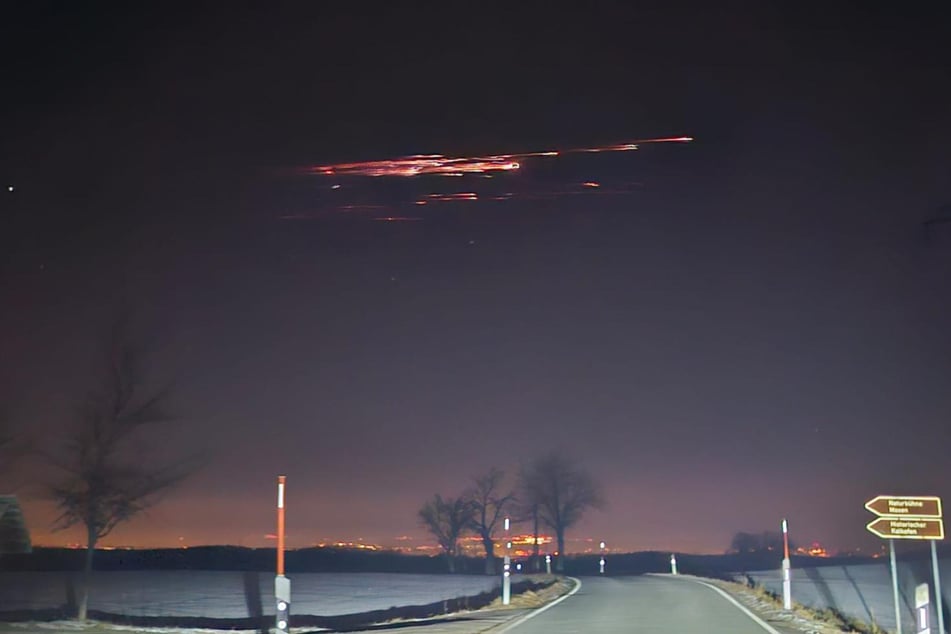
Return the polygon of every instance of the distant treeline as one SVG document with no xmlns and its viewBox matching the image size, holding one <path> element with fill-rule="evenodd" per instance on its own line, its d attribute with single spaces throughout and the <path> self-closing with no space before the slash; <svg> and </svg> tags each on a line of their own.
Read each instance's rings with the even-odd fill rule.
<svg viewBox="0 0 951 634">
<path fill-rule="evenodd" d="M 97 550 L 95 560 L 95 570 L 210 570 L 233 571 L 271 571 L 275 569 L 276 551 L 272 548 L 250 548 L 234 546 L 201 546 L 185 548 L 165 549 L 131 549 Z M 370 551 L 334 548 L 309 548 L 286 551 L 286 568 L 288 572 L 395 572 L 440 573 L 446 566 L 438 557 L 403 554 L 395 551 Z M 31 554 L 15 555 L 11 554 L 0 557 L 0 570 L 70 571 L 82 569 L 86 549 L 52 548 L 36 547 Z"/>
<path fill-rule="evenodd" d="M 101 550 L 97 552 L 95 566 L 97 570 L 180 570 L 273 571 L 275 567 L 275 549 L 259 549 L 230 546 L 204 546 L 172 549 L 124 550 Z M 441 557 L 405 554 L 394 551 L 372 551 L 323 547 L 287 551 L 286 556 L 286 573 L 305 572 L 368 572 L 442 574 L 447 570 Z M 779 568 L 779 556 L 772 552 L 718 554 L 716 555 L 677 554 L 677 566 L 680 573 L 708 576 L 724 576 L 731 573 Z M 0 557 L 0 571 L 63 571 L 82 570 L 85 549 L 49 548 L 38 547 L 30 554 L 15 555 L 11 554 Z M 606 574 L 611 575 L 670 572 L 670 554 L 662 551 L 606 555 Z M 565 573 L 572 575 L 592 575 L 598 573 L 599 554 L 569 556 L 565 561 Z M 792 567 L 864 563 L 865 558 L 826 558 L 792 557 Z M 481 558 L 463 557 L 457 571 L 466 574 L 484 574 L 484 563 Z"/>
</svg>

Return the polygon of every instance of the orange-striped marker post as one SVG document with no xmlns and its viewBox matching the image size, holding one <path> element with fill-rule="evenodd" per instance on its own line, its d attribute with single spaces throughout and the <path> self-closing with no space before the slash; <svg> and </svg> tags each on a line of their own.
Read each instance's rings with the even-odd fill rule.
<svg viewBox="0 0 951 634">
<path fill-rule="evenodd" d="M 289 622 L 291 587 L 290 581 L 285 575 L 285 556 L 285 492 L 286 476 L 280 475 L 278 479 L 277 524 L 277 573 L 275 579 L 276 619 L 276 630 L 284 634 L 289 634 Z"/>
</svg>

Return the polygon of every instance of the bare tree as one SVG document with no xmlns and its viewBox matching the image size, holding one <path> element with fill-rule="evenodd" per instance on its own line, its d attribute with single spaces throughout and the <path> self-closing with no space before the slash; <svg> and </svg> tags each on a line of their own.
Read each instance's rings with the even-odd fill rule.
<svg viewBox="0 0 951 634">
<path fill-rule="evenodd" d="M 436 538 L 447 559 L 449 572 L 454 573 L 456 569 L 456 560 L 459 554 L 459 539 L 465 530 L 471 525 L 474 513 L 472 503 L 463 497 L 444 499 L 437 493 L 431 500 L 427 501 L 419 511 L 418 515 L 422 523 Z"/>
<path fill-rule="evenodd" d="M 473 508 L 473 517 L 470 528 L 481 538 L 486 555 L 485 572 L 488 576 L 495 574 L 494 539 L 494 533 L 500 521 L 514 501 L 514 493 L 502 491 L 505 475 L 503 471 L 493 467 L 489 472 L 474 479 L 474 486 L 465 496 L 470 502 Z"/>
<path fill-rule="evenodd" d="M 517 501 L 515 508 L 516 522 L 530 522 L 532 527 L 533 546 L 532 567 L 535 572 L 539 572 L 541 568 L 540 547 L 540 516 L 539 501 L 542 489 L 535 480 L 535 474 L 523 465 L 519 474 Z"/>
<path fill-rule="evenodd" d="M 735 533 L 731 540 L 730 547 L 727 552 L 733 552 L 742 554 L 755 552 L 758 550 L 759 542 L 758 537 L 754 534 L 742 531 Z"/>
<path fill-rule="evenodd" d="M 760 533 L 753 533 L 740 531 L 733 536 L 728 552 L 732 552 L 741 554 L 771 552 L 782 553 L 784 549 L 784 540 L 782 532 L 772 531 L 763 531 Z M 796 546 L 790 541 L 790 549 L 795 550 Z"/>
<path fill-rule="evenodd" d="M 567 529 L 575 525 L 589 508 L 599 508 L 604 505 L 600 487 L 590 474 L 560 453 L 550 453 L 538 458 L 528 465 L 523 473 L 526 489 L 530 491 L 537 506 L 539 519 L 555 532 L 559 556 L 556 562 L 556 569 L 562 572 L 565 552 L 565 534 Z"/>
<path fill-rule="evenodd" d="M 74 426 L 61 451 L 51 456 L 52 461 L 63 473 L 62 478 L 49 487 L 60 513 L 56 523 L 57 530 L 82 525 L 86 532 L 86 555 L 77 617 L 84 621 L 87 615 L 89 584 L 96 545 L 118 525 L 130 519 L 156 503 L 162 493 L 181 480 L 188 472 L 184 461 L 168 464 L 150 464 L 140 447 L 144 434 L 171 420 L 167 405 L 169 393 L 167 389 L 151 390 L 144 384 L 143 353 L 130 343 L 127 320 L 119 318 L 113 328 L 106 347 L 107 361 L 99 388 L 89 393 L 77 413 Z"/>
</svg>

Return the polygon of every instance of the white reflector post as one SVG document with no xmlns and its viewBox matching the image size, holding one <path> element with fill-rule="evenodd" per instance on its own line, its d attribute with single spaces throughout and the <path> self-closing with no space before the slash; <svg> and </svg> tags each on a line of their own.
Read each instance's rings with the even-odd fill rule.
<svg viewBox="0 0 951 634">
<path fill-rule="evenodd" d="M 275 576 L 276 623 L 276 630 L 285 634 L 289 633 L 289 621 L 291 590 L 291 584 L 290 579 L 285 576 Z"/>
<path fill-rule="evenodd" d="M 507 516 L 504 520 L 505 539 L 506 547 L 503 566 L 502 595 L 502 605 L 510 605 L 511 587 L 511 543 L 509 536 L 510 519 Z"/>
<path fill-rule="evenodd" d="M 930 589 L 927 583 L 916 585 L 915 597 L 916 619 L 916 634 L 931 634 L 930 621 Z"/>
<path fill-rule="evenodd" d="M 782 521 L 782 528 L 784 548 L 784 558 L 782 564 L 783 592 L 783 602 L 785 610 L 792 610 L 791 593 L 791 566 L 789 553 L 788 530 L 788 524 L 785 518 Z"/>
</svg>

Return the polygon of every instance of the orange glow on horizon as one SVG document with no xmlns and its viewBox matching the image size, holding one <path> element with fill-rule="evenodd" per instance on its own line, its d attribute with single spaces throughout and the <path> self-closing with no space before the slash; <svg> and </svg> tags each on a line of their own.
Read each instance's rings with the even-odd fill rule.
<svg viewBox="0 0 951 634">
<path fill-rule="evenodd" d="M 808 547 L 800 547 L 796 549 L 796 554 L 813 557 L 820 557 L 825 558 L 830 556 L 826 549 L 818 542 L 814 542 Z"/>
</svg>

